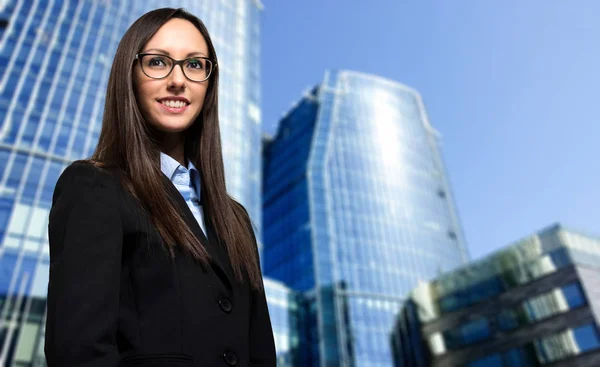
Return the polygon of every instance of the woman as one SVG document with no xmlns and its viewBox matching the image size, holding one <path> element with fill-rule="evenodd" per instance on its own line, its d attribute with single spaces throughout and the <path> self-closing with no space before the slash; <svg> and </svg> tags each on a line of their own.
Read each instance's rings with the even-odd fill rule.
<svg viewBox="0 0 600 367">
<path fill-rule="evenodd" d="M 132 25 L 119 44 L 108 83 L 102 130 L 96 151 L 90 159 L 73 163 L 63 172 L 56 185 L 49 222 L 50 264 L 45 350 L 49 367 L 88 366 L 275 366 L 274 342 L 261 276 L 256 243 L 248 215 L 242 206 L 228 196 L 226 190 L 218 118 L 218 66 L 214 48 L 206 28 L 200 20 L 181 9 L 158 9 L 145 14 Z"/>
</svg>

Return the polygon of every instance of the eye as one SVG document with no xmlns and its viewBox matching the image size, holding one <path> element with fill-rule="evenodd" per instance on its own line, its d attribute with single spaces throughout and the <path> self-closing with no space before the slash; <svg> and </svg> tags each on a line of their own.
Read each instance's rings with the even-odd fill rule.
<svg viewBox="0 0 600 367">
<path fill-rule="evenodd" d="M 191 59 L 187 61 L 187 66 L 192 69 L 202 70 L 205 68 L 204 64 L 204 60 L 200 59 Z"/>
<path fill-rule="evenodd" d="M 147 66 L 152 67 L 158 68 L 167 66 L 168 62 L 166 58 L 165 57 L 155 56 L 148 56 L 146 62 Z"/>
</svg>

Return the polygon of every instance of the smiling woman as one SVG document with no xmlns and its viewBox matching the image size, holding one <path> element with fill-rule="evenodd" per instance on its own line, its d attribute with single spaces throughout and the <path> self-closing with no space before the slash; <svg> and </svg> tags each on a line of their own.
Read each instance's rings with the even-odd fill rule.
<svg viewBox="0 0 600 367">
<path fill-rule="evenodd" d="M 45 349 L 48 366 L 191 366 L 236 365 L 275 366 L 275 352 L 271 325 L 266 303 L 255 238 L 249 217 L 244 208 L 229 196 L 226 190 L 218 117 L 218 65 L 214 47 L 206 28 L 200 20 L 183 10 L 166 8 L 152 11 L 139 18 L 123 36 L 116 53 L 108 83 L 102 129 L 96 151 L 90 159 L 75 162 L 64 171 L 56 185 L 49 222 L 50 266 Z"/>
</svg>

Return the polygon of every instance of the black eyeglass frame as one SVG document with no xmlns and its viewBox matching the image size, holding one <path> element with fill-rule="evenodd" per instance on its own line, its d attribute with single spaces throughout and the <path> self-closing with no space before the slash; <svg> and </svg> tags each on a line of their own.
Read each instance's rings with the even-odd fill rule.
<svg viewBox="0 0 600 367">
<path fill-rule="evenodd" d="M 213 73 L 213 69 L 217 67 L 217 63 L 209 58 L 201 56 L 195 56 L 191 57 L 181 60 L 177 60 L 169 56 L 163 54 L 149 53 L 139 53 L 135 55 L 135 60 L 139 60 L 140 67 L 143 73 L 150 78 L 159 80 L 168 77 L 172 72 L 176 65 L 179 65 L 182 71 L 184 76 L 189 80 L 195 82 L 202 82 L 207 80 L 211 77 Z M 171 60 L 172 64 L 171 68 L 168 73 L 164 76 L 159 78 L 148 75 L 144 69 L 142 62 L 142 58 L 146 56 L 156 56 L 165 57 Z M 183 66 L 185 62 L 186 62 L 192 59 L 202 59 L 210 62 L 211 66 L 210 71 L 208 75 L 205 79 L 201 80 L 195 80 L 190 78 L 186 73 Z"/>
</svg>

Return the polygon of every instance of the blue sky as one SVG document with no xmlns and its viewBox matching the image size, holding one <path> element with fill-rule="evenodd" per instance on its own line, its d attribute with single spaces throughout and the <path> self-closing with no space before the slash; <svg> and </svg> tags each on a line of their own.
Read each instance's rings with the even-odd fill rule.
<svg viewBox="0 0 600 367">
<path fill-rule="evenodd" d="M 520 0 L 453 1 L 411 0 L 313 0 L 297 1 L 263 0 L 262 39 L 262 78 L 264 131 L 273 132 L 279 118 L 302 94 L 305 89 L 320 82 L 326 69 L 350 69 L 379 75 L 408 85 L 420 91 L 425 101 L 431 123 L 442 135 L 442 149 L 471 255 L 477 258 L 556 222 L 595 235 L 600 234 L 600 102 L 600 20 L 600 1 Z"/>
</svg>

